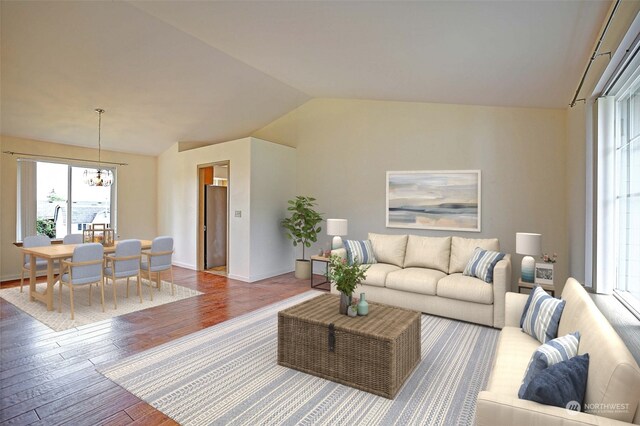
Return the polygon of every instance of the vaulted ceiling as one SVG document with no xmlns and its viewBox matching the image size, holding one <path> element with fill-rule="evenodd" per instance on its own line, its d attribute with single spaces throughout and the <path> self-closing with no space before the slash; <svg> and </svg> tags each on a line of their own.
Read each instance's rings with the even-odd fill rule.
<svg viewBox="0 0 640 426">
<path fill-rule="evenodd" d="M 525 107 L 565 108 L 571 99 L 610 5 L 611 1 L 397 1 L 211 1 L 71 2 L 43 1 L 1 2 L 1 60 L 0 125 L 3 134 L 91 147 L 97 146 L 97 107 L 104 108 L 102 139 L 104 149 L 155 155 L 177 142 L 219 142 L 246 136 L 314 97 L 327 97 Z"/>
</svg>

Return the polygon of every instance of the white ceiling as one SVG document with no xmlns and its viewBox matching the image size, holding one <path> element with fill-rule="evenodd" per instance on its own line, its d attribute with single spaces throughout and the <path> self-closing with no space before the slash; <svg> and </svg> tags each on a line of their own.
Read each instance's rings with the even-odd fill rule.
<svg viewBox="0 0 640 426">
<path fill-rule="evenodd" d="M 92 109 L 103 107 L 103 148 L 156 155 L 176 142 L 218 142 L 244 137 L 314 97 L 352 98 L 503 106 L 565 108 L 570 101 L 611 3 L 607 1 L 533 1 L 374 1 L 310 2 L 261 1 L 199 2 L 172 1 L 116 2 L 1 2 L 1 129 L 4 134 L 85 146 L 97 145 L 97 117 Z"/>
</svg>

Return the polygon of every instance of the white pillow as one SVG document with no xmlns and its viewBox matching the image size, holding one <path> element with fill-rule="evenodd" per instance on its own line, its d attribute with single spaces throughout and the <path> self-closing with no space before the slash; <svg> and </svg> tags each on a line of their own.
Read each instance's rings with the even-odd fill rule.
<svg viewBox="0 0 640 426">
<path fill-rule="evenodd" d="M 403 267 L 408 237 L 407 235 L 390 235 L 369 233 L 368 238 L 370 240 L 373 247 L 373 252 L 378 263 L 385 263 L 394 265 L 399 267 Z"/>
</svg>

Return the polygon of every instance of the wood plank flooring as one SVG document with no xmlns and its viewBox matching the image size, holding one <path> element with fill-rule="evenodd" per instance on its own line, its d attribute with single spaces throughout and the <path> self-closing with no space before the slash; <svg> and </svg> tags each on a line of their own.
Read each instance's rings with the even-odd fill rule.
<svg viewBox="0 0 640 426">
<path fill-rule="evenodd" d="M 309 290 L 309 280 L 296 280 L 292 273 L 254 283 L 244 283 L 216 275 L 174 267 L 175 283 L 199 290 L 203 295 L 121 316 L 106 322 L 55 332 L 0 298 L 0 425 L 54 425 L 58 424 L 91 425 L 171 425 L 175 422 L 97 372 L 96 367 L 128 356 Z M 19 284 L 19 282 L 2 283 L 2 288 Z M 326 284 L 320 288 L 328 289 Z"/>
</svg>

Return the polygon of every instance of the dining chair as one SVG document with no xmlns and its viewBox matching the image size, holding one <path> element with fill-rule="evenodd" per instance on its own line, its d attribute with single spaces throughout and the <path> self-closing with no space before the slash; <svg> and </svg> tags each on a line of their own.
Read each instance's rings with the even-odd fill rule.
<svg viewBox="0 0 640 426">
<path fill-rule="evenodd" d="M 74 248 L 73 255 L 71 261 L 65 260 L 62 261 L 62 269 L 59 282 L 59 306 L 58 311 L 62 313 L 62 286 L 65 285 L 69 287 L 70 295 L 71 319 L 74 320 L 74 287 L 76 286 L 89 284 L 89 306 L 92 302 L 92 284 L 96 283 L 100 285 L 102 310 L 105 311 L 104 302 L 104 286 L 103 263 L 104 247 L 98 243 L 88 243 L 79 245 Z"/>
<path fill-rule="evenodd" d="M 31 248 L 38 247 L 47 246 L 51 245 L 51 241 L 49 237 L 45 235 L 36 235 L 34 236 L 28 236 L 23 239 L 23 248 Z M 23 292 L 23 288 L 24 276 L 25 272 L 31 272 L 31 268 L 30 255 L 26 254 L 23 257 L 23 262 L 21 274 L 20 288 L 20 292 Z M 45 270 L 47 269 L 47 265 L 48 263 L 46 259 L 42 259 L 36 258 L 35 265 L 36 271 Z"/>
<path fill-rule="evenodd" d="M 175 295 L 174 287 L 172 265 L 173 243 L 173 238 L 169 236 L 161 236 L 156 238 L 152 241 L 152 245 L 150 251 L 143 251 L 141 255 L 146 256 L 146 260 L 141 261 L 141 273 L 143 277 L 146 276 L 150 282 L 151 286 L 151 274 L 156 273 L 156 280 L 158 291 L 160 291 L 161 285 L 161 272 L 168 270 L 170 270 L 172 295 Z M 150 299 L 153 300 L 153 294 Z"/>
<path fill-rule="evenodd" d="M 63 244 L 82 244 L 83 242 L 83 234 L 68 234 L 63 237 Z"/>
<path fill-rule="evenodd" d="M 129 281 L 131 277 L 137 277 L 137 286 L 140 303 L 142 303 L 142 294 L 140 269 L 141 261 L 141 243 L 138 239 L 121 240 L 116 247 L 114 255 L 105 255 L 105 259 L 106 265 L 104 270 L 105 280 L 111 279 L 113 289 L 114 305 L 114 309 L 117 309 L 117 278 L 126 278 L 126 297 L 129 298 Z M 149 286 L 151 297 L 153 292 Z"/>
</svg>

